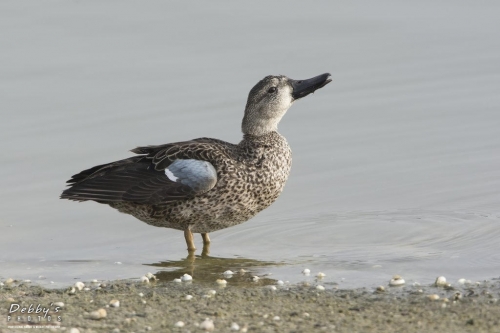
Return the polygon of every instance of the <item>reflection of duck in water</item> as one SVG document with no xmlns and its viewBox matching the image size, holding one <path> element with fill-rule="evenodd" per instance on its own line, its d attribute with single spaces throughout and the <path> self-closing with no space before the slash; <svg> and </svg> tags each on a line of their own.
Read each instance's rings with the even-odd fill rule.
<svg viewBox="0 0 500 333">
<path fill-rule="evenodd" d="M 191 275 L 198 284 L 203 283 L 207 283 L 213 286 L 215 281 L 220 278 L 226 279 L 231 282 L 231 286 L 259 286 L 276 284 L 276 280 L 267 275 L 258 274 L 260 272 L 265 271 L 265 267 L 274 267 L 284 265 L 284 263 L 260 261 L 259 260 L 243 258 L 227 258 L 213 257 L 204 255 L 200 256 L 196 256 L 191 253 L 185 259 L 146 264 L 160 270 L 155 273 L 156 278 L 161 281 L 170 282 L 187 274 Z M 255 275 L 260 277 L 256 280 Z"/>
<path fill-rule="evenodd" d="M 71 186 L 62 193 L 61 198 L 79 201 L 91 200 L 108 205 L 154 226 L 183 230 L 189 251 L 195 250 L 192 232 L 202 234 L 204 245 L 208 247 L 210 240 L 207 233 L 243 223 L 273 203 L 281 193 L 288 177 L 291 165 L 291 151 L 285 138 L 276 131 L 278 123 L 295 100 L 302 98 L 331 82 L 329 74 L 323 74 L 310 79 L 298 81 L 282 76 L 267 76 L 253 87 L 249 94 L 242 125 L 244 139 L 237 145 L 215 139 L 205 138 L 156 146 L 140 147 L 132 150 L 137 156 L 87 169 L 75 175 L 68 182 Z"/>
</svg>

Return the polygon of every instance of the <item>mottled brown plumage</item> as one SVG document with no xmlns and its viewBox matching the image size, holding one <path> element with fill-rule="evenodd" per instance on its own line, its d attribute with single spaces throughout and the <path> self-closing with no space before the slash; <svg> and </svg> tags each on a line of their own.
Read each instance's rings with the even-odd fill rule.
<svg viewBox="0 0 500 333">
<path fill-rule="evenodd" d="M 120 211 L 134 216 L 140 220 L 154 226 L 184 230 L 189 249 L 194 249 L 191 232 L 204 234 L 204 243 L 209 241 L 207 233 L 239 224 L 246 221 L 273 203 L 282 192 L 290 171 L 292 161 L 290 148 L 285 138 L 277 132 L 277 124 L 294 101 L 307 95 L 329 83 L 329 73 L 308 80 L 296 81 L 283 76 L 269 76 L 260 81 L 250 92 L 242 125 L 244 136 L 242 141 L 236 145 L 215 139 L 203 138 L 157 146 L 140 147 L 132 150 L 137 156 L 84 170 L 69 180 L 70 187 L 62 193 L 61 198 L 79 201 L 91 200 L 108 205 Z"/>
</svg>

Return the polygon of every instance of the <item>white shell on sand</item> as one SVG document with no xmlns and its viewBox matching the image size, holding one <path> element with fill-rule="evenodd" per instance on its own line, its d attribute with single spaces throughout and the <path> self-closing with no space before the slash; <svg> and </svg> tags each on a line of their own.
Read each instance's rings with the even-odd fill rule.
<svg viewBox="0 0 500 333">
<path fill-rule="evenodd" d="M 224 277 L 229 278 L 231 278 L 234 274 L 235 273 L 230 270 L 228 270 L 223 273 Z"/>
<path fill-rule="evenodd" d="M 208 318 L 206 318 L 199 326 L 199 328 L 209 332 L 213 331 L 215 327 L 214 326 L 213 321 Z"/>
<path fill-rule="evenodd" d="M 253 282 L 257 282 L 261 279 L 257 276 L 253 276 L 252 279 Z"/>
<path fill-rule="evenodd" d="M 173 282 L 180 283 L 182 282 L 182 280 L 177 278 L 173 280 Z"/>
<path fill-rule="evenodd" d="M 149 283 L 149 280 L 147 276 L 141 276 L 140 279 L 141 282 L 145 283 Z"/>
<path fill-rule="evenodd" d="M 76 282 L 74 286 L 76 286 L 74 287 L 81 291 L 85 286 L 84 283 L 83 283 L 79 281 L 80 282 Z"/>
<path fill-rule="evenodd" d="M 321 272 L 320 272 L 316 275 L 317 277 L 317 278 L 321 279 L 325 277 L 327 275 Z"/>
<path fill-rule="evenodd" d="M 120 301 L 115 299 L 114 299 L 110 301 L 109 305 L 112 307 L 116 307 L 116 308 L 120 306 Z"/>
<path fill-rule="evenodd" d="M 398 275 L 396 275 L 390 280 L 389 285 L 392 286 L 400 286 L 405 284 L 405 280 L 400 276 Z"/>
<path fill-rule="evenodd" d="M 65 304 L 62 302 L 55 302 L 53 305 L 57 307 L 62 307 L 60 308 L 64 307 Z"/>
<path fill-rule="evenodd" d="M 184 274 L 181 278 L 181 281 L 184 282 L 188 282 L 193 280 L 192 276 L 188 274 Z"/>
<path fill-rule="evenodd" d="M 186 295 L 185 298 L 186 300 L 190 300 L 194 297 L 191 295 Z"/>
<path fill-rule="evenodd" d="M 310 270 L 307 268 L 305 268 L 302 272 L 302 274 L 306 275 L 310 275 Z"/>
<path fill-rule="evenodd" d="M 278 280 L 277 283 L 278 286 L 283 286 L 284 284 L 285 283 L 281 280 Z"/>
<path fill-rule="evenodd" d="M 185 323 L 181 321 L 179 321 L 175 323 L 174 326 L 174 327 L 181 328 L 185 326 Z"/>
<path fill-rule="evenodd" d="M 435 282 L 435 286 L 442 287 L 443 287 L 447 285 L 446 280 L 446 278 L 444 276 L 440 276 L 436 278 Z"/>
<path fill-rule="evenodd" d="M 107 313 L 105 309 L 101 308 L 101 309 L 94 311 L 92 311 L 89 315 L 90 319 L 98 320 L 101 319 L 105 318 L 107 315 Z"/>
<path fill-rule="evenodd" d="M 227 281 L 224 279 L 217 279 L 216 282 L 218 285 L 223 286 L 227 285 Z"/>
<path fill-rule="evenodd" d="M 321 285 L 317 285 L 319 286 L 316 286 L 316 289 L 319 291 L 324 291 L 325 289 L 325 287 Z"/>
<path fill-rule="evenodd" d="M 240 330 L 240 326 L 236 323 L 233 322 L 231 325 L 230 329 L 233 331 L 238 331 Z"/>
<path fill-rule="evenodd" d="M 429 300 L 430 300 L 434 301 L 439 299 L 440 297 L 440 296 L 436 294 L 431 294 L 433 295 L 429 295 L 427 296 Z"/>
</svg>

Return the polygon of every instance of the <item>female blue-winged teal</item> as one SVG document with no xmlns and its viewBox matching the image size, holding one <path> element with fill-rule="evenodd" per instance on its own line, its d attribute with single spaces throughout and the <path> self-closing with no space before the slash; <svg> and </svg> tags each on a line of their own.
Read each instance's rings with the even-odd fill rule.
<svg viewBox="0 0 500 333">
<path fill-rule="evenodd" d="M 292 80 L 285 76 L 267 76 L 254 86 L 249 94 L 242 123 L 243 140 L 237 145 L 215 139 L 204 138 L 155 146 L 139 147 L 132 150 L 137 156 L 87 169 L 75 175 L 67 183 L 71 186 L 62 193 L 61 198 L 79 201 L 91 200 L 108 205 L 124 213 L 130 214 L 142 221 L 154 226 L 183 230 L 189 251 L 195 251 L 192 232 L 202 234 L 204 246 L 208 246 L 210 240 L 207 233 L 239 224 L 246 221 L 273 203 L 282 192 L 290 171 L 292 159 L 290 148 L 285 138 L 277 132 L 278 123 L 294 101 L 304 97 L 331 82 L 330 74 L 326 73 L 307 80 Z"/>
</svg>

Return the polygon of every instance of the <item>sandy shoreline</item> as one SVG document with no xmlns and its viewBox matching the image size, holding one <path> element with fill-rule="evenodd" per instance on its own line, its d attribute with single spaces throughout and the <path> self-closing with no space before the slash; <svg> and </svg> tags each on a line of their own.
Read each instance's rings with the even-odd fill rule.
<svg viewBox="0 0 500 333">
<path fill-rule="evenodd" d="M 142 283 L 134 281 L 116 281 L 97 283 L 86 283 L 86 290 L 71 293 L 71 289 L 48 289 L 28 283 L 15 282 L 3 285 L 0 289 L 0 332 L 21 332 L 34 330 L 25 328 L 13 328 L 8 326 L 26 324 L 27 314 L 13 313 L 9 322 L 7 320 L 12 304 L 18 304 L 22 307 L 50 307 L 50 324 L 47 319 L 35 320 L 36 325 L 53 325 L 57 328 L 35 330 L 40 332 L 49 331 L 70 332 L 73 327 L 82 332 L 204 332 L 199 326 L 207 318 L 213 321 L 215 332 L 235 332 L 234 322 L 242 332 L 366 332 L 500 332 L 500 281 L 494 280 L 447 289 L 430 286 L 406 286 L 394 288 L 386 287 L 384 292 L 369 289 L 339 290 L 335 289 L 319 290 L 314 286 L 301 285 L 269 286 L 239 287 L 229 286 L 222 288 L 216 284 L 162 282 Z M 92 312 L 100 309 L 105 309 L 106 317 L 101 319 L 92 319 Z M 110 306 L 111 300 L 119 300 L 119 307 Z M 428 295 L 439 295 L 439 300 L 430 300 Z M 180 321 L 185 324 L 182 328 L 173 326 Z M 55 306 L 61 306 L 56 314 Z M 22 321 L 17 321 L 17 316 L 21 316 Z M 188 301 L 187 295 L 193 296 Z M 61 322 L 56 322 L 59 315 Z"/>
</svg>

